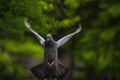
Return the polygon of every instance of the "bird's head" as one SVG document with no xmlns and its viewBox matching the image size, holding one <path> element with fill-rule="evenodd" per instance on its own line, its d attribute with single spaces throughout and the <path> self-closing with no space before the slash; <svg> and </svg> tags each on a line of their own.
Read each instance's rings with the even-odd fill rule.
<svg viewBox="0 0 120 80">
<path fill-rule="evenodd" d="M 52 47 L 56 45 L 56 43 L 51 34 L 48 34 L 46 37 L 45 46 L 50 47 Z"/>
<path fill-rule="evenodd" d="M 46 41 L 48 42 L 52 40 L 53 39 L 51 34 L 48 34 L 46 37 Z"/>
</svg>

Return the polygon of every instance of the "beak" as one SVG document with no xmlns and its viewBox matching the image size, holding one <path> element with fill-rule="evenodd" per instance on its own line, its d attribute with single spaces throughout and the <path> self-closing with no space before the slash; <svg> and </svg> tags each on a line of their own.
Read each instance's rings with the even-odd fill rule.
<svg viewBox="0 0 120 80">
<path fill-rule="evenodd" d="M 47 38 L 47 42 L 48 41 L 51 39 Z"/>
</svg>

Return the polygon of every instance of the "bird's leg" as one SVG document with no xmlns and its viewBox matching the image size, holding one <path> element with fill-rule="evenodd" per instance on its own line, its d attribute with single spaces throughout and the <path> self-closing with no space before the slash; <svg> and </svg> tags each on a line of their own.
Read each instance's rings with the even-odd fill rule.
<svg viewBox="0 0 120 80">
<path fill-rule="evenodd" d="M 51 67 L 56 63 L 53 61 L 51 62 L 47 62 L 48 66 Z"/>
</svg>

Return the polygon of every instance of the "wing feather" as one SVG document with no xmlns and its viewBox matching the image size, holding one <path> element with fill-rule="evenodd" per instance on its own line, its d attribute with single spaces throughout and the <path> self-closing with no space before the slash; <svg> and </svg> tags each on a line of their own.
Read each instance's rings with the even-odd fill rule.
<svg viewBox="0 0 120 80">
<path fill-rule="evenodd" d="M 57 47 L 59 47 L 66 43 L 71 37 L 80 32 L 82 28 L 80 24 L 79 26 L 76 30 L 76 31 L 72 33 L 65 36 L 57 41 Z"/>
<path fill-rule="evenodd" d="M 27 21 L 27 19 L 24 20 L 25 25 L 36 37 L 40 42 L 43 47 L 45 43 L 45 39 L 32 29 L 31 26 Z"/>
</svg>

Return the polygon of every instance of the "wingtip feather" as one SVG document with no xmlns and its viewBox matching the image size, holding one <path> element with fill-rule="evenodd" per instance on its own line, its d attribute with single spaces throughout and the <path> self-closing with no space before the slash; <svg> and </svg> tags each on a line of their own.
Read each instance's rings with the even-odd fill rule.
<svg viewBox="0 0 120 80">
<path fill-rule="evenodd" d="M 31 28 L 30 24 L 27 22 L 27 18 L 25 18 L 24 21 L 25 25 L 27 28 Z"/>
<path fill-rule="evenodd" d="M 80 32 L 82 28 L 80 23 L 79 26 L 76 30 L 76 33 Z"/>
</svg>

